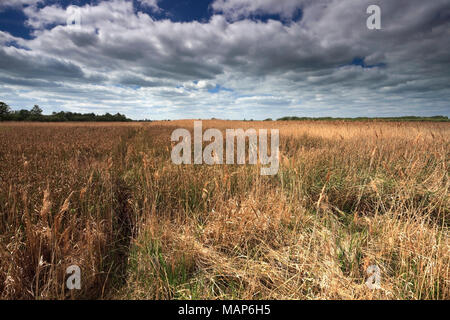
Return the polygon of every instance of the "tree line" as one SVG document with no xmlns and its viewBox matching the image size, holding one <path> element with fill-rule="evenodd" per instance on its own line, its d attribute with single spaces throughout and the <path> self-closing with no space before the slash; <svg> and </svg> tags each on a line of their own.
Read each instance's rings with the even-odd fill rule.
<svg viewBox="0 0 450 320">
<path fill-rule="evenodd" d="M 30 110 L 23 109 L 19 110 L 12 110 L 9 105 L 3 102 L 0 102 L 0 121 L 29 121 L 52 122 L 71 122 L 69 121 L 84 122 L 88 121 L 97 122 L 116 122 L 133 121 L 122 114 L 118 113 L 114 114 L 106 113 L 103 115 L 97 115 L 93 113 L 86 113 L 64 112 L 65 111 L 58 112 L 54 112 L 50 115 L 44 115 L 42 109 L 38 105 L 34 105 Z"/>
<path fill-rule="evenodd" d="M 434 116 L 426 117 L 412 116 L 390 117 L 367 117 L 345 118 L 323 117 L 311 118 L 313 117 L 303 117 L 290 116 L 284 117 L 277 119 L 277 121 L 287 121 L 310 120 L 334 120 L 357 121 L 369 121 L 373 120 L 386 121 L 429 121 L 446 122 L 450 119 L 446 116 Z M 271 121 L 271 119 L 267 119 L 264 121 Z"/>
</svg>

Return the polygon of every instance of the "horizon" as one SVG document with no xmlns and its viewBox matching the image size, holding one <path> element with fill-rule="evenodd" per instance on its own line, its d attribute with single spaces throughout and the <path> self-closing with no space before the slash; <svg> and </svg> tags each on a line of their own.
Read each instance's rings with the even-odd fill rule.
<svg viewBox="0 0 450 320">
<path fill-rule="evenodd" d="M 356 3 L 350 0 L 287 0 L 281 3 L 275 0 L 252 1 L 248 0 L 190 0 L 182 2 L 171 0 L 4 0 L 0 5 L 0 99 L 15 109 L 27 109 L 37 103 L 46 114 L 63 111 L 78 113 L 113 114 L 120 113 L 135 121 L 146 119 L 157 120 L 205 119 L 218 118 L 234 120 L 292 117 L 373 118 L 450 116 L 450 2 L 443 0 L 430 2 L 412 1 L 363 0 Z M 369 8 L 372 4 L 380 7 L 380 28 L 369 29 Z"/>
<path fill-rule="evenodd" d="M 99 117 L 109 115 L 113 116 L 117 115 L 124 116 L 129 121 L 139 122 L 158 121 L 195 121 L 199 120 L 204 121 L 215 121 L 213 120 L 222 121 L 289 121 L 312 120 L 375 120 L 392 119 L 405 120 L 412 119 L 423 120 L 432 119 L 449 120 L 449 117 L 444 115 L 419 116 L 415 115 L 404 115 L 389 117 L 372 117 L 368 116 L 346 117 L 339 117 L 323 116 L 319 117 L 297 116 L 285 116 L 278 118 L 264 118 L 266 119 L 252 118 L 248 119 L 244 118 L 238 119 L 220 118 L 216 117 L 208 118 L 179 118 L 173 119 L 169 118 L 163 119 L 150 119 L 146 118 L 136 119 L 129 118 L 126 114 L 120 113 L 112 113 L 106 112 L 102 114 L 93 112 L 85 113 L 80 113 L 60 110 L 46 114 L 41 112 L 40 116 L 49 117 L 64 113 L 70 113 L 82 115 L 88 115 L 92 114 L 96 117 Z M 17 114 L 21 111 L 25 110 L 29 112 L 32 110 L 22 109 L 15 109 L 11 108 L 11 114 Z M 7 121 L 49 121 L 44 119 L 36 120 L 6 120 Z M 0 122 L 5 120 L 0 117 Z M 96 122 L 100 120 L 88 120 Z M 38 104 L 34 106 L 40 107 Z M 67 120 L 70 121 L 74 120 Z"/>
</svg>

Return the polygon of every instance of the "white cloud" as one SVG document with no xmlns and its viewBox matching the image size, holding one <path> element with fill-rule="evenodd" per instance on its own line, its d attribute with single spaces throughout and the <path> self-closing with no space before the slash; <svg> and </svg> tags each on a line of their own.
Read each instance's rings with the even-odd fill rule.
<svg viewBox="0 0 450 320">
<path fill-rule="evenodd" d="M 285 18 L 290 18 L 308 1 L 302 0 L 215 0 L 212 5 L 212 8 L 216 11 L 224 14 L 231 19 L 236 19 L 257 14 L 278 14 Z"/>
<path fill-rule="evenodd" d="M 66 22 L 69 15 L 69 11 L 63 9 L 57 5 L 50 6 L 46 6 L 42 9 L 38 9 L 35 7 L 31 6 L 24 9 L 24 12 L 28 18 L 27 21 L 27 25 L 31 27 L 36 29 L 40 29 L 50 25 L 57 24 L 62 24 Z"/>
<path fill-rule="evenodd" d="M 1 0 L 0 5 L 0 10 L 5 8 L 10 7 L 16 8 L 21 7 L 25 5 L 35 5 L 38 3 L 43 2 L 43 0 Z"/>
<path fill-rule="evenodd" d="M 161 10 L 158 5 L 158 2 L 160 2 L 160 0 L 139 0 L 140 3 L 145 6 L 153 10 L 154 11 L 159 11 Z"/>
</svg>

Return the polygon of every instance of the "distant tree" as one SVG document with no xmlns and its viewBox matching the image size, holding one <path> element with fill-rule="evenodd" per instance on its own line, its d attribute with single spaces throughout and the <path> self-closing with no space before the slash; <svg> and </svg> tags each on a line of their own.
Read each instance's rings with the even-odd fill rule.
<svg viewBox="0 0 450 320">
<path fill-rule="evenodd" d="M 11 111 L 10 107 L 5 103 L 4 102 L 0 102 L 0 121 L 8 119 L 9 116 Z"/>
<path fill-rule="evenodd" d="M 16 118 L 16 120 L 20 121 L 24 121 L 29 120 L 30 116 L 31 115 L 29 110 L 23 109 L 20 110 L 15 112 Z"/>
<path fill-rule="evenodd" d="M 42 110 L 37 104 L 30 110 L 23 109 L 16 111 L 11 111 L 10 107 L 5 102 L 0 102 L 0 121 L 37 121 L 48 122 L 81 121 L 111 121 L 120 122 L 133 121 L 127 118 L 124 114 L 118 113 L 114 114 L 106 113 L 103 115 L 97 115 L 94 113 L 84 113 L 86 114 L 71 112 L 66 112 L 62 111 L 58 112 L 53 112 L 49 115 L 44 115 Z"/>
<path fill-rule="evenodd" d="M 31 109 L 30 113 L 35 116 L 39 116 L 42 115 L 43 110 L 37 105 L 33 105 L 35 106 Z"/>
</svg>

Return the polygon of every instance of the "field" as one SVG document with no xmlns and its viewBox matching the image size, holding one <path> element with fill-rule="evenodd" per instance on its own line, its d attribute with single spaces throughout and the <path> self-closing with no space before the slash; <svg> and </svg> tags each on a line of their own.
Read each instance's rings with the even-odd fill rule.
<svg viewBox="0 0 450 320">
<path fill-rule="evenodd" d="M 0 299 L 376 299 L 450 299 L 449 183 L 450 126 L 448 122 L 320 121 L 203 121 L 203 128 L 276 128 L 280 130 L 280 168 L 276 176 L 260 176 L 258 165 L 173 165 L 170 156 L 172 145 L 170 135 L 175 128 L 193 128 L 193 120 L 143 123 L 0 123 Z M 82 270 L 82 290 L 67 290 L 66 285 L 66 267 L 77 264 Z M 370 290 L 366 285 L 367 267 L 377 265 L 381 271 L 381 289 Z"/>
</svg>

